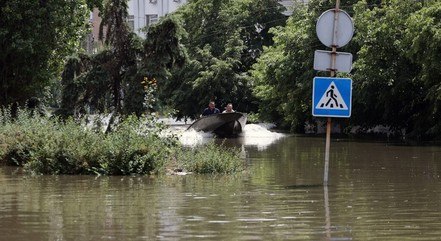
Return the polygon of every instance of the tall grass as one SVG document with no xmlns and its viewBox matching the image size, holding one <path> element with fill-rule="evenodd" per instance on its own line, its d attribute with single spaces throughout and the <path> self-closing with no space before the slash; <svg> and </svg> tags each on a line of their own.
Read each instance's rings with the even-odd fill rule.
<svg viewBox="0 0 441 241">
<path fill-rule="evenodd" d="M 146 174 L 165 173 L 167 169 L 184 169 L 197 173 L 231 173 L 243 170 L 244 166 L 238 152 L 233 149 L 227 149 L 213 144 L 195 149 L 185 149 L 174 136 L 165 137 L 161 135 L 162 128 L 153 121 L 143 118 L 129 117 L 115 127 L 111 133 L 106 133 L 89 128 L 72 119 L 62 120 L 52 117 L 33 115 L 27 111 L 19 110 L 17 117 L 13 118 L 7 110 L 3 109 L 0 113 L 0 164 L 23 166 L 25 171 L 35 174 L 92 174 L 115 175 Z"/>
<path fill-rule="evenodd" d="M 237 161 L 238 156 L 240 156 L 240 150 L 236 148 L 227 148 L 223 146 L 217 146 L 214 142 L 210 142 L 202 147 L 192 148 L 188 148 L 184 149 L 178 153 L 177 159 L 180 167 L 181 165 L 183 169 L 193 172 L 198 173 L 212 173 L 229 174 L 237 172 L 244 170 L 244 161 Z"/>
</svg>

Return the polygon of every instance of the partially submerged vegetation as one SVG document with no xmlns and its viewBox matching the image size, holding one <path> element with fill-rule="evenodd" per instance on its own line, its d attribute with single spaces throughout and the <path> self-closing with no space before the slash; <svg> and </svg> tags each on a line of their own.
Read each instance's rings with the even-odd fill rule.
<svg viewBox="0 0 441 241">
<path fill-rule="evenodd" d="M 130 116 L 114 127 L 112 132 L 105 133 L 99 129 L 89 128 L 77 120 L 71 119 L 63 120 L 53 117 L 49 117 L 31 114 L 29 111 L 19 110 L 17 115 L 14 119 L 9 112 L 4 109 L 0 112 L 0 164 L 23 166 L 26 172 L 34 174 L 89 174 L 112 175 L 153 174 L 162 174 L 168 171 L 184 170 L 188 172 L 199 173 L 230 173 L 239 172 L 244 169 L 244 161 L 239 156 L 239 150 L 217 146 L 213 143 L 195 148 L 183 147 L 175 136 L 161 136 L 163 126 L 157 124 L 151 119 Z"/>
</svg>

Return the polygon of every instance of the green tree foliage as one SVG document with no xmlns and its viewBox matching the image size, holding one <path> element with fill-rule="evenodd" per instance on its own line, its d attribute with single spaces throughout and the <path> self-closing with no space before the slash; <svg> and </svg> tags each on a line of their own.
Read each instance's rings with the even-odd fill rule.
<svg viewBox="0 0 441 241">
<path fill-rule="evenodd" d="M 441 137 L 441 127 L 439 120 L 441 117 L 441 59 L 441 2 L 432 1 L 428 1 L 423 4 L 422 9 L 412 14 L 406 21 L 406 27 L 404 35 L 404 43 L 406 50 L 406 56 L 410 58 L 414 65 L 418 66 L 419 71 L 415 77 L 421 82 L 419 91 L 422 104 L 424 104 L 416 116 L 412 118 L 413 122 L 413 135 L 423 135 L 429 137 Z"/>
<path fill-rule="evenodd" d="M 167 104 L 178 110 L 177 117 L 194 117 L 200 114 L 201 110 L 206 106 L 209 100 L 215 100 L 219 106 L 229 102 L 233 102 L 238 110 L 247 111 L 253 109 L 253 102 L 250 83 L 247 73 L 250 67 L 256 60 L 262 50 L 264 45 L 272 42 L 272 35 L 267 32 L 273 26 L 284 25 L 286 18 L 282 13 L 283 7 L 274 0 L 243 1 L 235 0 L 224 1 L 210 0 L 189 1 L 174 14 L 181 19 L 186 34 L 182 41 L 188 51 L 188 62 L 183 68 L 174 70 L 172 78 L 162 86 L 162 93 L 168 97 Z"/>
<path fill-rule="evenodd" d="M 383 4 L 370 8 L 366 2 L 360 1 L 356 6 L 355 23 L 357 27 L 357 34 L 354 40 L 360 47 L 355 64 L 354 83 L 354 100 L 353 122 L 368 126 L 381 125 L 388 125 L 396 129 L 412 127 L 412 117 L 420 118 L 418 113 L 422 103 L 421 82 L 416 77 L 418 66 L 414 65 L 406 55 L 406 50 L 402 42 L 406 27 L 406 19 L 419 8 L 420 4 L 416 4 L 415 1 L 405 0 L 407 1 L 387 1 Z"/>
<path fill-rule="evenodd" d="M 99 5 L 99 1 L 95 0 L 62 1 L 48 0 L 43 1 L 35 0 L 22 1 L 18 0 L 2 0 L 0 6 L 0 105 L 6 105 L 17 102 L 21 103 L 33 96 L 41 96 L 45 88 L 58 77 L 63 66 L 65 57 L 78 50 L 81 38 L 85 35 L 87 28 L 87 20 L 89 9 L 93 6 Z"/>
<path fill-rule="evenodd" d="M 171 70 L 175 68 L 181 68 L 187 60 L 186 49 L 182 46 L 181 41 L 182 37 L 185 33 L 181 26 L 178 19 L 173 16 L 167 16 L 157 24 L 148 28 L 147 37 L 144 43 L 144 49 L 140 69 L 138 74 L 147 80 L 150 80 L 150 86 L 148 82 L 144 82 L 144 88 L 148 91 L 152 84 L 156 85 L 154 97 L 162 99 L 166 99 L 169 97 L 166 94 L 161 92 L 171 77 Z M 149 108 L 155 107 L 150 104 Z"/>
<path fill-rule="evenodd" d="M 86 113 L 90 111 L 97 112 L 110 112 L 127 115 L 134 114 L 141 115 L 147 110 L 153 111 L 156 107 L 156 100 L 158 96 L 158 86 L 165 80 L 170 77 L 170 69 L 176 66 L 182 66 L 186 58 L 185 51 L 180 43 L 180 36 L 182 32 L 176 19 L 169 17 L 163 19 L 155 26 L 150 27 L 148 31 L 148 38 L 143 41 L 129 29 L 126 22 L 127 14 L 127 0 L 120 1 L 108 1 L 104 3 L 103 20 L 100 32 L 107 45 L 106 49 L 93 56 L 86 56 L 74 57 L 67 62 L 62 76 L 63 92 L 61 113 L 68 115 Z"/>
<path fill-rule="evenodd" d="M 111 90 L 112 86 L 109 76 L 109 69 L 111 65 L 106 64 L 112 61 L 113 56 L 110 51 L 103 51 L 93 56 L 90 56 L 83 54 L 77 57 L 73 57 L 69 58 L 65 66 L 62 76 L 61 84 L 62 86 L 62 96 L 60 109 L 57 113 L 65 116 L 76 115 L 92 112 L 109 112 L 112 107 L 113 102 L 111 96 L 111 91 L 102 91 L 105 90 Z"/>
<path fill-rule="evenodd" d="M 102 14 L 103 18 L 100 27 L 99 37 L 108 45 L 113 57 L 110 62 L 106 63 L 111 66 L 108 68 L 110 80 L 112 83 L 113 106 L 118 112 L 121 109 L 123 77 L 127 77 L 128 72 L 133 74 L 130 68 L 136 65 L 136 56 L 137 52 L 133 45 L 130 44 L 133 38 L 136 38 L 135 34 L 131 32 L 126 20 L 128 16 L 128 9 L 127 0 L 113 0 L 105 2 Z"/>
<path fill-rule="evenodd" d="M 349 120 L 350 124 L 369 128 L 378 125 L 388 126 L 397 132 L 405 130 L 407 136 L 415 138 L 433 137 L 440 136 L 441 130 L 437 120 L 440 116 L 439 106 L 440 58 L 440 4 L 436 1 L 423 1 L 403 0 L 373 1 L 362 0 L 358 1 L 341 1 L 341 7 L 353 16 L 355 23 L 355 36 L 348 46 L 339 50 L 353 53 L 355 58 L 352 76 L 354 83 L 352 116 Z M 311 119 L 311 85 L 313 76 L 328 75 L 328 73 L 313 73 L 312 68 L 314 50 L 326 48 L 316 39 L 315 25 L 319 15 L 326 10 L 332 8 L 334 3 L 318 0 L 309 2 L 308 6 L 298 6 L 285 27 L 280 27 L 273 30 L 275 44 L 265 49 L 264 53 L 253 67 L 252 75 L 256 82 L 253 91 L 261 102 L 260 115 L 272 121 L 278 121 L 295 131 L 302 132 L 304 123 Z"/>
<path fill-rule="evenodd" d="M 356 81 L 354 87 L 357 94 L 354 99 L 354 124 L 370 126 L 381 124 L 389 126 L 394 130 L 406 130 L 406 136 L 417 139 L 439 137 L 441 130 L 437 120 L 441 114 L 438 110 L 439 102 L 439 93 L 438 89 L 440 78 L 439 56 L 440 44 L 439 32 L 440 26 L 440 4 L 434 2 L 396 1 L 390 0 L 367 10 L 366 3 L 362 1 L 357 5 L 355 19 L 359 32 L 355 40 L 360 46 L 358 53 L 358 59 L 355 64 L 356 70 L 354 76 Z"/>
<path fill-rule="evenodd" d="M 289 19 L 286 26 L 274 28 L 271 32 L 274 34 L 274 45 L 266 48 L 264 52 L 252 69 L 252 77 L 255 81 L 253 91 L 256 97 L 260 100 L 259 111 L 261 118 L 278 123 L 279 125 L 292 129 L 293 131 L 302 132 L 305 121 L 311 118 L 310 112 L 311 106 L 310 100 L 312 84 L 312 80 L 315 75 L 312 68 L 314 52 L 317 49 L 323 49 L 326 47 L 321 44 L 317 38 L 315 29 L 316 21 L 322 12 L 333 7 L 332 3 L 327 1 L 313 1 L 306 5 L 300 3 L 296 5 L 293 14 Z M 347 5 L 351 1 L 342 1 L 342 5 Z"/>
</svg>

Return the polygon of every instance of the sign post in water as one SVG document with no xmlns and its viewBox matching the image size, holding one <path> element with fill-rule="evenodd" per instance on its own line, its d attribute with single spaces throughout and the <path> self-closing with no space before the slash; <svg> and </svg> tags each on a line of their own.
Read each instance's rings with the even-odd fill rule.
<svg viewBox="0 0 441 241">
<path fill-rule="evenodd" d="M 339 8 L 340 1 L 336 0 L 336 8 L 325 11 L 319 18 L 316 25 L 316 30 L 319 40 L 326 46 L 331 48 L 331 51 L 316 50 L 314 57 L 314 69 L 321 71 L 330 71 L 330 78 L 314 78 L 312 100 L 312 115 L 318 117 L 327 117 L 325 157 L 324 176 L 324 186 L 328 185 L 329 160 L 331 125 L 331 117 L 349 118 L 351 113 L 352 89 L 352 80 L 344 78 L 335 78 L 337 72 L 350 72 L 352 68 L 352 54 L 336 51 L 338 47 L 342 47 L 350 41 L 353 35 L 354 29 L 354 24 L 349 14 Z"/>
</svg>

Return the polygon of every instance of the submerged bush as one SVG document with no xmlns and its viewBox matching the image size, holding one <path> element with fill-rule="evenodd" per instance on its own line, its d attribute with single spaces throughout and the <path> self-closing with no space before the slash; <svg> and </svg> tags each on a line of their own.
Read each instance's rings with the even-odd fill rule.
<svg viewBox="0 0 441 241">
<path fill-rule="evenodd" d="M 94 174 L 115 175 L 148 174 L 164 172 L 168 168 L 175 168 L 179 165 L 194 173 L 230 173 L 242 170 L 243 161 L 239 157 L 238 152 L 215 146 L 214 144 L 203 147 L 197 150 L 183 148 L 176 137 L 171 136 L 165 137 L 161 136 L 162 127 L 151 120 L 130 116 L 113 128 L 112 132 L 106 133 L 85 127 L 73 119 L 63 120 L 41 116 L 33 115 L 26 111 L 19 111 L 16 118 L 12 118 L 10 113 L 6 110 L 2 110 L 0 114 L 0 162 L 9 165 L 23 166 L 27 172 L 37 174 Z"/>
<path fill-rule="evenodd" d="M 238 157 L 240 153 L 239 149 L 235 148 L 227 148 L 223 146 L 219 146 L 214 143 L 215 142 L 211 142 L 202 147 L 192 148 L 186 149 L 179 153 L 177 158 L 178 162 L 182 168 L 188 171 L 198 173 L 213 173 L 228 174 L 238 172 L 244 170 L 245 165 L 244 161 L 237 161 Z"/>
</svg>

